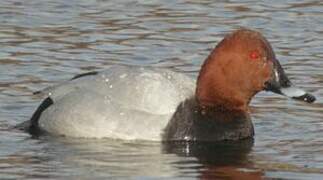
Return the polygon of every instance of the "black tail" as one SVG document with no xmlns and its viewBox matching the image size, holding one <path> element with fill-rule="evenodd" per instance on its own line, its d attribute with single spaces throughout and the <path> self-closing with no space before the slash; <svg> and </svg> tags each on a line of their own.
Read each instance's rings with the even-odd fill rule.
<svg viewBox="0 0 323 180">
<path fill-rule="evenodd" d="M 42 113 L 43 112 L 50 106 L 54 103 L 52 99 L 50 97 L 46 97 L 48 98 L 44 99 L 32 116 L 30 120 L 30 125 L 28 129 L 27 130 L 30 134 L 34 135 L 38 136 L 37 135 L 41 134 L 41 130 L 39 126 L 39 119 Z"/>
</svg>

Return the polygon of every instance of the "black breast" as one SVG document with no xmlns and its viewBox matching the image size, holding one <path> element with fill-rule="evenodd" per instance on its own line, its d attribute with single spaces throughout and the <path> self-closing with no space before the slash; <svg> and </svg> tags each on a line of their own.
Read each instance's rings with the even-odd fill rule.
<svg viewBox="0 0 323 180">
<path fill-rule="evenodd" d="M 183 102 L 178 106 L 176 111 L 166 127 L 164 131 L 163 138 L 164 141 L 217 141 L 236 140 L 248 138 L 253 137 L 254 133 L 253 125 L 250 117 L 248 113 L 240 112 L 230 112 L 222 111 L 215 109 L 210 109 L 208 110 L 200 108 L 197 104 L 194 97 Z"/>
</svg>

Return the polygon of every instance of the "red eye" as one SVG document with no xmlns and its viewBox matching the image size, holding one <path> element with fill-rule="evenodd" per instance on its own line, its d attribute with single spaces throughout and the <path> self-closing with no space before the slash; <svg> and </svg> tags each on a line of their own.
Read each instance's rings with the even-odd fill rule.
<svg viewBox="0 0 323 180">
<path fill-rule="evenodd" d="M 250 58 L 253 59 L 258 59 L 260 56 L 258 52 L 259 51 L 252 51 L 249 55 Z"/>
</svg>

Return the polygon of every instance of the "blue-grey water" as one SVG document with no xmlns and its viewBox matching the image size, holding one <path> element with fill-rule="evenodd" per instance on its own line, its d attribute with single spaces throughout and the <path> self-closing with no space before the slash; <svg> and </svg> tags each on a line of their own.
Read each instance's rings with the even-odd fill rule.
<svg viewBox="0 0 323 180">
<path fill-rule="evenodd" d="M 203 0 L 150 0 L 46 0 L 38 1 L 0 0 L 0 7 L 0 179 L 112 179 L 116 178 L 135 179 L 240 179 L 323 179 L 323 2 L 314 0 L 260 1 L 256 0 L 242 1 L 225 0 L 221 1 Z M 254 142 L 242 142 L 235 144 L 162 144 L 158 142 L 128 141 L 105 139 L 78 139 L 59 137 L 47 137 L 33 138 L 28 134 L 13 129 L 10 127 L 29 119 L 42 97 L 33 96 L 32 92 L 71 78 L 76 74 L 103 69 L 115 64 L 136 65 L 145 65 L 169 68 L 196 77 L 201 64 L 209 52 L 226 33 L 243 26 L 261 31 L 271 42 L 278 58 L 293 82 L 317 96 L 317 102 L 313 104 L 298 102 L 270 93 L 260 93 L 252 102 L 252 113 L 256 134 Z"/>
</svg>

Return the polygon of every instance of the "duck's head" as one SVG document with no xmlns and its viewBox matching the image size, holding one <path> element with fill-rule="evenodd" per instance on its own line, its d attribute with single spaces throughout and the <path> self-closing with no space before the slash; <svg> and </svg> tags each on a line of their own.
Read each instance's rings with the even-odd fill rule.
<svg viewBox="0 0 323 180">
<path fill-rule="evenodd" d="M 220 106 L 229 109 L 233 109 L 246 110 L 250 101 L 255 94 L 263 90 L 269 91 L 289 97 L 311 103 L 315 101 L 315 97 L 301 89 L 294 86 L 288 78 L 276 57 L 274 52 L 269 42 L 259 32 L 247 29 L 240 29 L 228 35 L 215 47 L 202 66 L 197 82 L 196 97 L 200 105 L 205 106 Z"/>
</svg>

